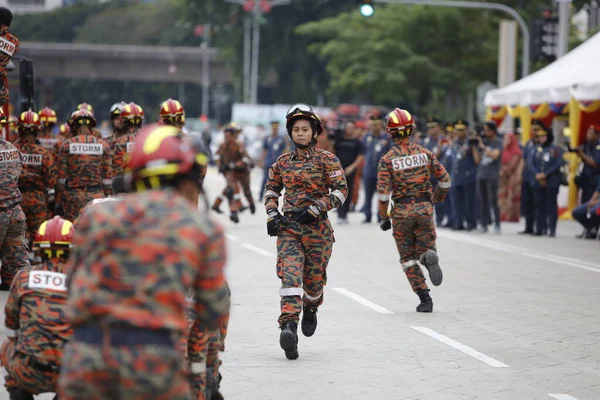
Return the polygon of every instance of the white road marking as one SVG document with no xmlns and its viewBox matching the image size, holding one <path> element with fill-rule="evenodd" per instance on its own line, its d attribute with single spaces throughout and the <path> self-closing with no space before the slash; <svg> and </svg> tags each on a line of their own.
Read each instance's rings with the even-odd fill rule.
<svg viewBox="0 0 600 400">
<path fill-rule="evenodd" d="M 566 394 L 547 394 L 551 397 L 557 400 L 578 400 L 574 397 Z"/>
<path fill-rule="evenodd" d="M 566 257 L 554 255 L 542 254 L 526 248 L 501 243 L 490 240 L 473 237 L 470 236 L 442 231 L 438 231 L 437 236 L 454 240 L 500 251 L 517 254 L 525 256 L 568 266 L 598 273 L 600 273 L 600 265 L 582 260 Z"/>
<path fill-rule="evenodd" d="M 241 246 L 247 249 L 255 252 L 259 254 L 263 255 L 267 257 L 275 257 L 275 254 L 272 253 L 262 249 L 258 247 L 251 244 L 245 243 L 244 242 Z"/>
<path fill-rule="evenodd" d="M 228 234 L 226 233 L 225 235 L 229 240 L 236 241 L 237 239 L 238 238 L 230 234 Z"/>
<path fill-rule="evenodd" d="M 373 309 L 373 310 L 383 314 L 393 314 L 393 312 L 366 299 L 359 295 L 344 288 L 332 288 L 336 291 L 367 307 Z"/>
<path fill-rule="evenodd" d="M 431 329 L 424 327 L 410 327 L 430 337 L 448 345 L 456 349 L 493 367 L 500 368 L 509 368 L 509 366 L 499 361 L 477 351 L 465 345 L 447 337 Z"/>
</svg>

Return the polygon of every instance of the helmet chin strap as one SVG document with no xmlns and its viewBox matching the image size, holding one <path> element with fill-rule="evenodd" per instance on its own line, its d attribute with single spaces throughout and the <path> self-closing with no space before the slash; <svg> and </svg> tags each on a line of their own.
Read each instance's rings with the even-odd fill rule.
<svg viewBox="0 0 600 400">
<path fill-rule="evenodd" d="M 308 144 L 302 144 L 298 143 L 292 139 L 292 142 L 297 148 L 302 149 L 306 149 L 316 144 L 316 136 L 314 133 L 312 139 Z M 290 137 L 291 139 L 291 135 L 290 133 Z"/>
</svg>

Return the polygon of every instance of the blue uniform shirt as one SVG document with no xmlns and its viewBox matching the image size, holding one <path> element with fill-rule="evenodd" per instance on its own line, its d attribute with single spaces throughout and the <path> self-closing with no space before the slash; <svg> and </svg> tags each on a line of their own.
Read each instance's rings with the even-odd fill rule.
<svg viewBox="0 0 600 400">
<path fill-rule="evenodd" d="M 535 175 L 539 173 L 544 173 L 546 176 L 547 187 L 552 188 L 558 188 L 560 185 L 560 168 L 564 165 L 563 152 L 561 148 L 552 144 L 545 146 L 536 146 L 534 154 L 529 159 L 529 164 L 533 178 L 531 182 L 532 187 L 541 187 L 540 183 L 535 179 Z"/>
<path fill-rule="evenodd" d="M 477 166 L 474 159 L 472 150 L 467 139 L 461 141 L 457 140 L 453 146 L 453 152 L 454 156 L 453 159 L 452 178 L 453 186 L 458 186 L 475 183 L 476 182 Z"/>
<path fill-rule="evenodd" d="M 390 137 L 384 132 L 380 133 L 379 137 L 374 137 L 376 136 L 369 131 L 362 139 L 365 161 L 363 172 L 363 177 L 367 179 L 376 179 L 377 177 L 378 167 L 379 161 L 383 155 L 393 147 L 393 143 Z"/>
<path fill-rule="evenodd" d="M 287 143 L 286 137 L 279 135 L 275 137 L 273 135 L 269 135 L 263 139 L 263 148 L 266 152 L 265 165 L 269 166 L 275 163 L 277 160 L 283 153 L 286 147 Z"/>
</svg>

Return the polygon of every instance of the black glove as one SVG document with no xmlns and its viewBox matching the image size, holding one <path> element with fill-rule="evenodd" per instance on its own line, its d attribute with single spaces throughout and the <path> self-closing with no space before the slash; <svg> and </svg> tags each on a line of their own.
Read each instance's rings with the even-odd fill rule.
<svg viewBox="0 0 600 400">
<path fill-rule="evenodd" d="M 382 231 L 387 231 L 391 229 L 391 220 L 389 219 L 385 219 L 380 222 L 380 227 Z"/>
<path fill-rule="evenodd" d="M 321 211 L 319 207 L 317 205 L 313 204 L 312 206 L 306 207 L 300 215 L 297 220 L 299 223 L 306 224 L 310 224 L 315 222 L 319 220 L 320 215 Z"/>
<path fill-rule="evenodd" d="M 228 171 L 228 166 L 226 164 L 222 164 L 220 165 L 219 166 L 219 173 L 224 173 Z"/>
<path fill-rule="evenodd" d="M 281 215 L 277 209 L 273 209 L 268 212 L 267 227 L 267 231 L 269 236 L 273 237 L 277 236 L 282 225 L 284 221 L 284 217 Z"/>
</svg>

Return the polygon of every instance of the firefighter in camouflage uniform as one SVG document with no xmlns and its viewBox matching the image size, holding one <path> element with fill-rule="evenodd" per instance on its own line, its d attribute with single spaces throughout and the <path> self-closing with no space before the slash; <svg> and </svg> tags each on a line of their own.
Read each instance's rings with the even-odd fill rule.
<svg viewBox="0 0 600 400">
<path fill-rule="evenodd" d="M 122 133 L 118 133 L 117 136 L 112 139 L 111 144 L 112 162 L 113 176 L 115 176 L 123 174 L 126 160 L 126 155 L 131 153 L 135 143 L 136 133 L 142 126 L 144 115 L 142 108 L 138 105 L 134 103 L 124 104 L 121 111 L 120 118 L 122 127 Z"/>
<path fill-rule="evenodd" d="M 64 268 L 70 252 L 74 231 L 72 223 L 57 216 L 42 223 L 35 236 L 34 249 L 42 262 L 27 269 L 22 270 L 16 275 L 14 283 L 11 287 L 5 308 L 5 323 L 8 338 L 0 349 L 0 361 L 8 373 L 5 379 L 5 384 L 11 400 L 34 400 L 33 395 L 46 392 L 56 392 L 57 384 L 64 345 L 70 339 L 72 331 L 65 314 L 67 298 L 66 277 Z"/>
<path fill-rule="evenodd" d="M 23 167 L 19 181 L 19 189 L 22 195 L 21 206 L 26 216 L 28 229 L 27 238 L 30 245 L 40 225 L 49 218 L 49 213 L 53 207 L 55 195 L 55 189 L 57 177 L 55 161 L 51 151 L 38 144 L 37 139 L 41 126 L 41 118 L 34 111 L 26 111 L 20 115 L 18 122 L 19 139 L 15 142 L 15 146 L 20 150 Z"/>
<path fill-rule="evenodd" d="M 106 142 L 92 135 L 92 130 L 96 124 L 94 116 L 88 110 L 82 109 L 73 113 L 70 120 L 70 129 L 72 137 L 63 142 L 57 155 L 58 167 L 58 184 L 62 192 L 60 206 L 63 218 L 74 221 L 82 207 L 95 198 L 99 198 L 109 194 L 112 176 L 112 166 L 111 153 Z"/>
<path fill-rule="evenodd" d="M 13 55 L 18 52 L 20 45 L 19 39 L 8 31 L 13 19 L 13 15 L 11 11 L 4 7 L 0 7 L 0 107 L 7 103 L 9 101 L 8 78 L 8 72 L 6 69 Z"/>
<path fill-rule="evenodd" d="M 243 211 L 241 200 L 240 187 L 241 187 L 248 202 L 251 212 L 255 214 L 256 208 L 250 190 L 250 177 L 249 172 L 252 162 L 244 146 L 238 139 L 238 134 L 242 131 L 236 124 L 232 123 L 224 128 L 224 141 L 219 147 L 216 152 L 216 156 L 219 170 L 224 176 L 226 180 L 226 187 L 221 196 L 217 197 L 212 207 L 214 211 L 221 213 L 220 206 L 224 198 L 228 199 L 230 211 L 230 220 L 235 223 L 239 223 L 239 212 Z"/>
<path fill-rule="evenodd" d="M 57 146 L 59 140 L 53 134 L 53 130 L 57 124 L 58 121 L 56 112 L 48 107 L 45 107 L 38 113 L 42 124 L 41 131 L 39 135 L 38 134 L 38 139 L 42 146 L 53 154 L 55 154 Z"/>
<path fill-rule="evenodd" d="M 143 400 L 149 399 L 188 400 L 190 394 L 189 369 L 178 348 L 181 336 L 190 328 L 186 318 L 186 292 L 191 291 L 196 319 L 201 326 L 210 330 L 219 329 L 229 314 L 229 296 L 224 277 L 224 267 L 226 254 L 223 228 L 198 211 L 198 202 L 202 189 L 200 181 L 200 165 L 206 157 L 195 152 L 190 144 L 185 142 L 176 128 L 157 124 L 145 126 L 138 134 L 136 143 L 126 168 L 131 177 L 131 190 L 137 192 L 123 197 L 120 201 L 107 201 L 88 208 L 79 217 L 73 252 L 67 266 L 67 286 L 69 290 L 68 316 L 74 330 L 73 339 L 66 345 L 59 382 L 60 400 L 100 399 L 118 399 Z"/>
<path fill-rule="evenodd" d="M 29 267 L 27 248 L 25 238 L 27 229 L 26 218 L 19 204 L 22 196 L 18 188 L 19 179 L 22 169 L 22 164 L 20 152 L 13 144 L 0 138 L 0 255 L 2 263 L 0 274 L 1 281 L 0 290 L 5 291 L 9 290 L 15 274 L 19 269 Z M 8 124 L 6 116 L 0 107 L 0 125 L 4 126 Z"/>
<path fill-rule="evenodd" d="M 298 359 L 298 344 L 297 325 L 302 311 L 302 333 L 308 337 L 313 335 L 317 326 L 317 310 L 323 301 L 323 290 L 327 280 L 326 271 L 335 239 L 327 212 L 342 205 L 348 195 L 347 181 L 341 164 L 336 156 L 326 151 L 315 148 L 316 139 L 323 131 L 323 123 L 310 106 L 303 104 L 291 106 L 286 115 L 286 129 L 295 147 L 293 151 L 280 156 L 270 168 L 264 195 L 267 216 L 267 231 L 270 236 L 277 236 L 277 275 L 281 281 L 279 293 L 281 300 L 281 314 L 278 320 L 281 329 L 280 344 L 288 359 Z M 279 196 L 284 189 L 283 216 L 278 209 Z"/>
<path fill-rule="evenodd" d="M 415 126 L 414 119 L 408 111 L 397 108 L 386 117 L 386 127 L 394 143 L 394 147 L 381 158 L 378 169 L 377 189 L 379 201 L 380 228 L 385 231 L 393 228 L 393 234 L 400 257 L 400 262 L 413 290 L 420 297 L 420 303 L 417 307 L 417 312 L 432 312 L 433 305 L 421 266 L 427 269 L 433 285 L 438 286 L 442 281 L 442 274 L 436 249 L 436 235 L 433 205 L 443 201 L 451 186 L 450 176 L 432 152 L 421 146 L 411 142 L 409 138 Z M 432 191 L 431 176 L 439 180 L 436 189 Z M 390 195 L 393 202 L 391 216 L 388 211 Z"/>
</svg>

